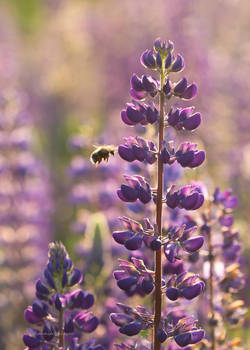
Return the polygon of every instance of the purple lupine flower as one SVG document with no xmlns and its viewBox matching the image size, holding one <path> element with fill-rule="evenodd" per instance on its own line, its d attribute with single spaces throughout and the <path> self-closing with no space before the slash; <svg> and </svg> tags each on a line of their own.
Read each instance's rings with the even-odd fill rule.
<svg viewBox="0 0 250 350">
<path fill-rule="evenodd" d="M 201 117 L 200 113 L 193 113 L 194 109 L 194 107 L 189 107 L 184 109 L 176 108 L 171 108 L 166 118 L 168 124 L 178 130 L 183 129 L 192 131 L 193 130 L 194 130 L 200 125 L 201 121 Z"/>
<path fill-rule="evenodd" d="M 143 242 L 148 248 L 154 250 L 158 250 L 161 246 L 161 241 L 157 237 L 156 233 L 153 226 L 147 218 L 144 219 L 144 226 L 138 222 L 132 219 L 125 217 L 121 217 L 119 218 L 125 229 L 126 230 L 120 231 L 114 231 L 113 236 L 114 240 L 118 243 L 125 246 L 129 250 L 136 250 L 142 247 Z"/>
<path fill-rule="evenodd" d="M 149 185 L 145 180 L 144 178 L 138 175 L 131 176 L 127 175 L 124 176 L 124 177 L 126 181 L 127 181 L 129 185 L 121 185 L 121 190 L 120 188 L 117 192 L 118 196 L 122 201 L 127 202 L 134 202 L 138 199 L 144 204 L 148 203 L 151 199 L 152 198 L 151 193 L 151 189 Z"/>
<path fill-rule="evenodd" d="M 22 90 L 17 91 L 15 87 L 20 85 L 16 77 L 11 74 L 9 83 L 2 81 L 1 87 L 0 120 L 0 145 L 1 151 L 0 180 L 1 184 L 0 189 L 1 204 L 0 215 L 0 237 L 2 256 L 2 265 L 4 269 L 1 274 L 1 294 L 8 296 L 2 300 L 1 309 L 2 316 L 7 307 L 9 311 L 8 320 L 2 317 L 1 328 L 5 336 L 2 340 L 1 347 L 8 347 L 8 343 L 14 343 L 19 346 L 17 335 L 22 325 L 20 318 L 24 303 L 30 296 L 30 285 L 35 281 L 40 265 L 44 263 L 43 259 L 51 234 L 51 214 L 53 209 L 48 172 L 46 168 L 34 153 L 35 140 L 32 133 L 35 124 L 35 120 L 28 110 L 28 104 L 29 96 Z M 33 312 L 32 307 L 26 311 L 25 318 L 31 322 L 32 327 L 39 323 L 40 315 L 35 305 L 34 309 L 37 313 Z M 12 60 L 11 55 L 16 50 L 11 50 L 8 61 Z M 35 334 L 29 334 L 31 338 L 37 339 Z M 2 62 L 3 70 L 6 64 Z"/>
<path fill-rule="evenodd" d="M 132 308 L 123 304 L 116 304 L 122 312 L 120 313 L 113 313 L 109 316 L 112 322 L 119 327 L 119 332 L 126 335 L 130 336 L 137 335 L 141 330 L 150 328 L 152 325 L 152 317 L 150 313 L 146 309 L 142 307 Z"/>
<path fill-rule="evenodd" d="M 203 281 L 200 281 L 198 275 L 192 274 L 185 272 L 184 272 L 179 275 L 173 275 L 169 280 L 166 285 L 166 295 L 169 299 L 173 301 L 176 300 L 180 297 L 184 297 L 186 299 L 190 300 L 196 297 L 202 293 L 204 289 L 205 285 Z"/>
<path fill-rule="evenodd" d="M 204 161 L 205 159 L 205 152 L 196 150 L 195 149 L 197 145 L 189 142 L 185 142 L 180 145 L 176 153 L 175 154 L 177 160 L 180 165 L 184 167 L 188 167 L 192 168 L 200 166 Z"/>
<path fill-rule="evenodd" d="M 167 193 L 166 198 L 166 204 L 172 209 L 177 207 L 182 208 L 188 210 L 195 210 L 199 209 L 202 205 L 204 201 L 204 196 L 199 186 L 194 185 L 190 185 L 182 187 L 182 188 L 177 191 L 175 191 L 175 185 L 173 185 L 169 190 Z"/>
<path fill-rule="evenodd" d="M 122 110 L 121 115 L 122 121 L 126 124 L 130 126 L 135 126 L 136 124 L 147 125 L 148 123 L 152 124 L 156 122 L 158 118 L 159 113 L 157 109 L 156 109 L 154 105 L 150 106 L 151 105 L 142 104 L 134 100 L 133 99 L 133 103 L 128 103 L 126 109 Z"/>
<path fill-rule="evenodd" d="M 217 186 L 213 197 L 207 197 L 209 211 L 201 213 L 201 234 L 203 234 L 207 244 L 207 261 L 204 261 L 203 273 L 209 284 L 208 296 L 209 300 L 209 318 L 206 312 L 205 318 L 210 326 L 209 343 L 213 348 L 219 344 L 217 336 L 217 328 L 221 330 L 226 322 L 229 326 L 238 324 L 242 322 L 247 311 L 242 300 L 238 300 L 234 297 L 245 284 L 244 274 L 240 271 L 240 252 L 241 246 L 238 241 L 239 237 L 239 233 L 233 229 L 234 219 L 231 211 L 238 205 L 238 201 L 237 197 L 233 196 L 231 190 L 227 190 L 222 193 Z M 226 341 L 222 341 L 222 350 L 226 345 Z"/>
<path fill-rule="evenodd" d="M 154 288 L 153 271 L 147 269 L 142 259 L 138 259 L 134 257 L 132 257 L 130 262 L 120 259 L 119 258 L 120 266 L 121 270 L 114 271 L 114 276 L 120 289 L 124 290 L 126 292 L 131 296 L 132 294 L 137 293 L 141 295 L 146 295 L 151 293 Z"/>
<path fill-rule="evenodd" d="M 26 320 L 38 328 L 28 329 L 29 334 L 24 334 L 23 341 L 26 346 L 31 349 L 39 347 L 44 348 L 57 344 L 59 348 L 64 348 L 64 344 L 71 338 L 72 341 L 67 349 L 75 350 L 76 341 L 79 336 L 78 331 L 86 333 L 92 333 L 97 327 L 100 321 L 88 309 L 94 304 L 94 298 L 92 294 L 78 289 L 72 292 L 67 292 L 68 288 L 80 283 L 82 276 L 78 269 L 74 268 L 72 260 L 70 259 L 66 250 L 62 243 L 52 243 L 49 245 L 48 262 L 44 274 L 44 278 L 37 281 L 36 286 L 36 294 L 39 299 L 34 301 L 32 305 L 27 308 L 24 313 Z M 103 349 L 103 346 L 88 347 L 86 342 L 84 346 L 88 349 Z"/>
<path fill-rule="evenodd" d="M 118 147 L 118 152 L 121 158 L 129 162 L 133 162 L 133 161 L 137 160 L 141 162 L 145 161 L 150 164 L 153 164 L 156 160 L 156 156 L 155 154 L 157 151 L 153 142 L 144 140 L 143 138 L 136 136 L 138 137 L 134 137 L 124 138 L 125 144 Z"/>
<path fill-rule="evenodd" d="M 179 257 L 179 250 L 194 254 L 201 248 L 204 240 L 202 236 L 192 236 L 194 229 L 189 227 L 186 231 L 184 225 L 164 233 L 162 227 L 162 203 L 166 202 L 167 206 L 173 209 L 177 208 L 189 210 L 195 210 L 200 208 L 205 200 L 200 185 L 195 184 L 184 186 L 176 191 L 174 185 L 168 189 L 165 201 L 163 182 L 164 164 L 172 165 L 176 161 L 183 167 L 193 168 L 202 164 L 205 158 L 205 152 L 196 150 L 196 144 L 185 142 L 175 152 L 172 141 L 164 140 L 164 127 L 174 126 L 178 130 L 182 129 L 193 130 L 198 127 L 201 121 L 200 113 L 193 114 L 194 107 L 171 109 L 167 116 L 164 116 L 165 108 L 165 98 L 169 99 L 174 96 L 183 100 L 188 100 L 195 97 L 198 87 L 193 83 L 189 84 L 186 78 L 182 78 L 176 83 L 172 83 L 169 78 L 169 72 L 180 72 L 184 67 L 184 58 L 179 54 L 174 56 L 174 47 L 172 42 L 163 42 L 157 38 L 153 49 L 144 51 L 140 59 L 143 66 L 158 72 L 160 76 L 160 80 L 145 74 L 140 77 L 133 73 L 130 94 L 134 100 L 126 105 L 126 109 L 122 110 L 121 115 L 122 121 L 129 126 L 146 126 L 155 122 L 159 140 L 157 148 L 152 141 L 147 141 L 140 137 L 127 137 L 124 144 L 118 146 L 118 152 L 121 157 L 130 163 L 136 160 L 142 162 L 151 164 L 157 161 L 157 184 L 156 189 L 151 187 L 144 177 L 140 175 L 125 175 L 126 184 L 122 184 L 117 192 L 118 196 L 123 202 L 134 203 L 138 201 L 147 205 L 152 199 L 156 206 L 156 223 L 152 224 L 149 219 L 144 219 L 144 226 L 132 219 L 125 217 L 121 219 L 125 229 L 113 232 L 113 237 L 117 243 L 123 245 L 129 250 L 136 250 L 141 249 L 145 246 L 155 251 L 155 270 L 149 270 L 144 263 L 144 260 L 132 257 L 130 261 L 120 260 L 120 269 L 114 272 L 118 287 L 130 295 L 142 289 L 145 294 L 150 294 L 154 288 L 155 301 L 155 313 L 154 317 L 142 307 L 132 308 L 123 304 L 117 304 L 123 312 L 110 314 L 112 322 L 119 327 L 120 333 L 130 336 L 138 335 L 141 331 L 153 327 L 154 334 L 153 347 L 160 348 L 160 343 L 172 336 L 177 343 L 194 344 L 204 338 L 204 331 L 197 328 L 195 322 L 187 317 L 172 326 L 171 330 L 165 328 L 165 324 L 170 323 L 162 318 L 161 300 L 162 288 L 166 288 L 166 295 L 174 301 L 180 297 L 190 300 L 201 294 L 205 285 L 196 274 L 192 274 L 185 271 L 178 275 L 173 275 L 167 283 L 162 279 L 162 265 L 161 261 L 162 247 L 169 262 L 174 263 Z M 151 100 L 159 96 L 159 109 Z M 126 345 L 116 346 L 120 349 L 126 349 Z M 151 157 L 149 162 L 146 158 L 149 153 Z M 187 339 L 181 342 L 180 337 Z M 138 103 L 137 100 L 146 100 Z M 150 99 L 148 105 L 146 99 Z"/>
</svg>

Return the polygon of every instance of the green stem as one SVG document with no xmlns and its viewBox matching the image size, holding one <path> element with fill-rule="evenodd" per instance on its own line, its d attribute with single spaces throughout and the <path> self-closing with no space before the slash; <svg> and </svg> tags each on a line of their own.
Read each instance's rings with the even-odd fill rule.
<svg viewBox="0 0 250 350">
<path fill-rule="evenodd" d="M 156 221 L 158 229 L 158 236 L 160 240 L 162 236 L 162 208 L 163 186 L 163 164 L 159 157 L 164 137 L 164 101 L 165 97 L 162 90 L 164 83 L 164 74 L 162 71 L 161 76 L 161 86 L 159 108 L 160 108 L 159 123 L 159 128 L 158 149 L 159 149 L 157 165 L 157 193 L 156 216 Z M 157 339 L 156 335 L 159 325 L 161 319 L 162 303 L 162 248 L 155 252 L 155 283 L 154 306 L 154 350 L 160 350 L 161 344 Z"/>
<path fill-rule="evenodd" d="M 59 313 L 59 342 L 58 346 L 63 348 L 64 346 L 64 336 L 63 321 L 63 317 L 64 311 L 62 308 Z"/>
</svg>

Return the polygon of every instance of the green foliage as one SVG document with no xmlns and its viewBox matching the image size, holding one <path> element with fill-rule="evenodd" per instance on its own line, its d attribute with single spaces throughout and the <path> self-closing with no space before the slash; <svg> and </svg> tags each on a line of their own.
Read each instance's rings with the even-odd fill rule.
<svg viewBox="0 0 250 350">
<path fill-rule="evenodd" d="M 43 2 L 36 0 L 0 0 L 1 3 L 10 7 L 11 10 L 16 17 L 20 26 L 21 30 L 22 30 L 29 33 L 35 30 L 39 25 L 41 23 L 44 12 L 43 10 L 44 8 Z"/>
</svg>

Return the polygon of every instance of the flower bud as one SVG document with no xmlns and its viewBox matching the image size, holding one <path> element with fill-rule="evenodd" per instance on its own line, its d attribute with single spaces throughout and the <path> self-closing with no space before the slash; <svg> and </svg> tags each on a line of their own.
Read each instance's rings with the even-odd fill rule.
<svg viewBox="0 0 250 350">
<path fill-rule="evenodd" d="M 185 66 L 184 60 L 182 56 L 179 53 L 176 58 L 171 67 L 171 71 L 174 72 L 179 72 L 183 70 Z"/>
<path fill-rule="evenodd" d="M 52 326 L 49 322 L 46 322 L 43 328 L 43 337 L 46 341 L 50 341 L 54 338 L 55 334 L 55 332 Z"/>
<path fill-rule="evenodd" d="M 24 318 L 25 316 L 26 321 L 32 324 L 36 324 L 40 322 L 41 322 L 41 318 L 36 316 L 37 315 L 33 312 L 32 307 L 33 306 L 29 306 L 29 307 L 25 309 L 24 314 Z"/>
<path fill-rule="evenodd" d="M 71 286 L 81 283 L 82 279 L 82 274 L 80 270 L 75 268 L 68 278 L 69 279 L 68 284 L 70 286 Z"/>
<path fill-rule="evenodd" d="M 188 83 L 186 78 L 185 77 L 183 78 L 179 81 L 178 81 L 174 87 L 174 94 L 177 96 L 182 96 L 185 91 L 187 88 Z"/>
<path fill-rule="evenodd" d="M 169 52 L 165 60 L 165 68 L 167 69 L 171 66 L 172 62 L 172 56 L 171 52 Z"/>
<path fill-rule="evenodd" d="M 41 319 L 42 318 L 47 316 L 49 312 L 49 308 L 47 304 L 39 300 L 36 300 L 32 305 L 32 310 L 37 317 Z"/>
</svg>

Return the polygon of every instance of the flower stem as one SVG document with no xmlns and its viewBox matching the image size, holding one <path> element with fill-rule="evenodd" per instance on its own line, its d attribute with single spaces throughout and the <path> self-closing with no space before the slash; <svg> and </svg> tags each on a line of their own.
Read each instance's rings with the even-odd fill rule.
<svg viewBox="0 0 250 350">
<path fill-rule="evenodd" d="M 210 266 L 209 273 L 209 298 L 210 318 L 210 326 L 211 346 L 211 350 L 216 350 L 215 326 L 215 322 L 214 301 L 214 256 L 212 238 L 212 230 L 211 227 L 208 231 L 208 240 L 209 260 L 209 268 Z"/>
<path fill-rule="evenodd" d="M 64 346 L 64 337 L 63 320 L 63 315 L 64 311 L 62 308 L 59 313 L 59 342 L 58 346 L 63 348 Z"/>
<path fill-rule="evenodd" d="M 157 165 L 157 193 L 156 216 L 156 221 L 158 229 L 158 236 L 161 240 L 162 232 L 162 208 L 163 186 L 163 164 L 159 156 L 162 146 L 162 142 L 164 138 L 164 93 L 162 90 L 164 83 L 164 75 L 162 71 L 161 76 L 161 83 L 160 100 L 159 130 L 158 149 L 159 149 Z M 162 302 L 162 248 L 155 252 L 155 283 L 154 306 L 154 350 L 160 350 L 161 344 L 156 338 L 157 332 L 161 318 Z"/>
</svg>

